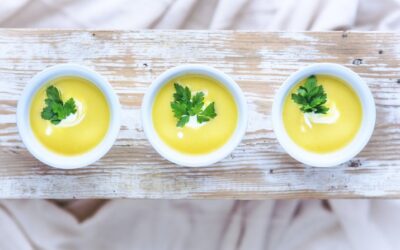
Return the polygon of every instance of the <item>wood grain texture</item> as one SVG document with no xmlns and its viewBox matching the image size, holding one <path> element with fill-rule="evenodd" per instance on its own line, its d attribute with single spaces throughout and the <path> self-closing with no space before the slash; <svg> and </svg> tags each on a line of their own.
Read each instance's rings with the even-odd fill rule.
<svg viewBox="0 0 400 250">
<path fill-rule="evenodd" d="M 318 198 L 360 197 L 400 197 L 400 70 L 400 33 L 348 33 L 336 32 L 274 33 L 227 31 L 125 31 L 21 30 L 5 29 L 0 32 L 0 198 L 106 198 L 129 197 L 136 198 L 213 199 Z M 123 108 L 122 128 L 114 147 L 105 157 L 90 167 L 74 170 L 58 170 L 41 164 L 27 152 L 17 132 L 15 115 L 18 98 L 29 79 L 38 72 L 49 66 L 67 62 L 82 64 L 94 69 L 109 80 L 119 97 Z M 246 136 L 238 148 L 227 158 L 211 167 L 199 168 L 188 168 L 176 166 L 162 159 L 151 147 L 144 135 L 140 119 L 140 106 L 143 95 L 150 83 L 161 73 L 171 67 L 187 63 L 193 63 L 213 66 L 230 75 L 243 89 L 249 104 L 249 123 Z M 274 94 L 285 79 L 299 68 L 316 62 L 332 62 L 342 64 L 359 73 L 372 90 L 377 106 L 377 122 L 375 131 L 369 144 L 357 158 L 341 166 L 330 168 L 311 168 L 298 163 L 289 157 L 279 145 L 272 130 L 270 113 Z"/>
</svg>

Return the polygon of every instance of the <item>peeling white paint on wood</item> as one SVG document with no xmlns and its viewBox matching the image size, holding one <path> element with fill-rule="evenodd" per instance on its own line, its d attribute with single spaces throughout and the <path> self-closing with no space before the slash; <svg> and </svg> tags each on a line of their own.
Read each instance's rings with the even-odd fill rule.
<svg viewBox="0 0 400 250">
<path fill-rule="evenodd" d="M 282 198 L 400 197 L 400 90 L 398 65 L 400 65 L 400 33 L 357 33 L 325 32 L 283 33 L 224 31 L 118 31 L 28 30 L 2 29 L 0 36 L 0 198 L 110 198 L 121 197 L 144 198 L 172 198 L 215 199 L 224 198 L 247 199 Z M 97 71 L 110 81 L 119 97 L 123 108 L 122 128 L 114 147 L 103 159 L 88 168 L 73 170 L 58 170 L 43 165 L 34 159 L 25 149 L 18 135 L 15 123 L 16 104 L 23 88 L 33 75 L 49 66 L 67 62 L 83 64 Z M 217 68 L 230 75 L 244 91 L 249 103 L 249 125 L 243 142 L 229 157 L 213 166 L 204 168 L 185 168 L 176 166 L 164 160 L 153 150 L 143 134 L 140 118 L 140 106 L 143 95 L 151 81 L 166 69 L 185 63 L 206 64 Z M 331 62 L 343 64 L 361 75 L 370 87 L 376 100 L 378 116 L 376 130 L 369 144 L 361 154 L 353 161 L 334 168 L 313 168 L 301 165 L 289 157 L 278 144 L 273 133 L 270 114 L 273 96 L 283 81 L 292 73 L 302 67 L 319 62 Z"/>
</svg>

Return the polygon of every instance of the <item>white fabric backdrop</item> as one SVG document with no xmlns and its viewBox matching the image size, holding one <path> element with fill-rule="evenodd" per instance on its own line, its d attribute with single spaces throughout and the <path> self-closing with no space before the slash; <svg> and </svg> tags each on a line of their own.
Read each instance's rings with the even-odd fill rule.
<svg viewBox="0 0 400 250">
<path fill-rule="evenodd" d="M 381 250 L 400 249 L 400 201 L 336 200 L 326 201 L 300 200 L 274 201 L 184 201 L 114 200 L 106 202 L 89 218 L 88 213 L 98 207 L 101 201 L 80 201 L 67 203 L 64 208 L 46 200 L 9 200 L 0 202 L 0 249 L 94 249 L 98 250 L 107 249 L 237 249 L 312 250 L 316 249 L 341 250 Z M 0 27 L 107 28 L 130 29 L 147 28 L 288 30 L 395 30 L 400 30 L 400 0 L 185 0 L 113 0 L 1 0 L 0 5 Z"/>
</svg>

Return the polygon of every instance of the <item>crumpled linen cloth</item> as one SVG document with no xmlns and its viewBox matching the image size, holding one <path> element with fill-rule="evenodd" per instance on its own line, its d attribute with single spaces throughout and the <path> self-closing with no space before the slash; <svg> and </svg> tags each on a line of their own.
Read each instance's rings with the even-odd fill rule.
<svg viewBox="0 0 400 250">
<path fill-rule="evenodd" d="M 338 200 L 324 201 L 311 200 L 305 201 L 292 200 L 284 201 L 189 201 L 147 200 L 113 200 L 106 203 L 91 217 L 81 223 L 72 215 L 51 202 L 39 200 L 14 200 L 0 202 L 0 249 L 94 249 L 98 250 L 107 249 L 121 250 L 128 249 L 148 250 L 146 249 L 219 250 L 241 249 L 246 250 L 318 250 L 322 249 L 331 250 L 380 250 L 399 249 L 400 241 L 398 226 L 400 222 L 399 201 Z"/>
<path fill-rule="evenodd" d="M 400 201 L 390 200 L 339 200 L 321 201 L 317 200 L 217 201 L 120 200 L 102 201 L 91 200 L 56 203 L 44 200 L 2 200 L 0 204 L 0 250 L 31 249 L 116 249 L 180 249 L 184 250 L 201 249 L 299 250 L 328 249 L 383 250 L 400 249 Z M 168 0 L 1 0 L 0 5 L 0 27 L 39 28 L 79 28 L 129 29 L 150 28 L 177 29 L 230 29 L 275 30 L 387 30 L 398 31 L 400 27 L 400 0 Z"/>
</svg>

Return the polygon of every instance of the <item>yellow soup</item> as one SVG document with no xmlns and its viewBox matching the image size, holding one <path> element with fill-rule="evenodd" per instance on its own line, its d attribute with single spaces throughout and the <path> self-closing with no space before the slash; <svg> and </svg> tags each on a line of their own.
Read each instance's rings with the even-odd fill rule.
<svg viewBox="0 0 400 250">
<path fill-rule="evenodd" d="M 174 149 L 183 153 L 190 154 L 205 154 L 213 151 L 224 145 L 230 138 L 237 126 L 238 114 L 237 107 L 233 97 L 227 89 L 221 84 L 213 79 L 198 75 L 185 75 L 172 80 L 163 86 L 157 95 L 154 101 L 152 114 L 152 118 L 155 129 L 162 140 L 168 145 Z M 213 119 L 198 126 L 198 124 L 193 124 L 193 116 L 189 123 L 183 127 L 177 127 L 177 120 L 172 112 L 171 103 L 175 92 L 174 83 L 178 83 L 183 86 L 188 86 L 192 94 L 202 91 L 205 95 L 204 100 L 205 106 L 215 101 L 215 109 L 217 116 Z"/>
<path fill-rule="evenodd" d="M 335 151 L 340 149 L 347 145 L 356 135 L 361 125 L 362 115 L 362 109 L 360 101 L 357 95 L 351 87 L 343 81 L 335 77 L 322 75 L 316 75 L 317 79 L 318 85 L 322 85 L 327 95 L 327 101 L 326 105 L 329 109 L 328 113 L 319 117 L 312 117 L 312 119 L 300 111 L 299 106 L 291 98 L 291 94 L 296 92 L 299 87 L 305 83 L 305 79 L 294 87 L 286 98 L 283 111 L 283 120 L 286 131 L 292 140 L 301 147 L 309 151 L 317 153 L 326 153 Z"/>
<path fill-rule="evenodd" d="M 33 132 L 40 142 L 48 149 L 56 153 L 69 156 L 82 154 L 92 149 L 100 143 L 105 136 L 109 126 L 110 118 L 110 113 L 107 101 L 103 93 L 92 83 L 84 79 L 76 77 L 65 77 L 53 80 L 40 89 L 36 94 L 32 101 L 30 113 L 30 121 Z M 69 116 L 56 126 L 49 121 L 41 118 L 41 112 L 45 106 L 46 90 L 50 85 L 54 86 L 61 92 L 61 97 L 64 102 L 70 98 L 74 98 L 77 108 L 77 112 Z"/>
</svg>

